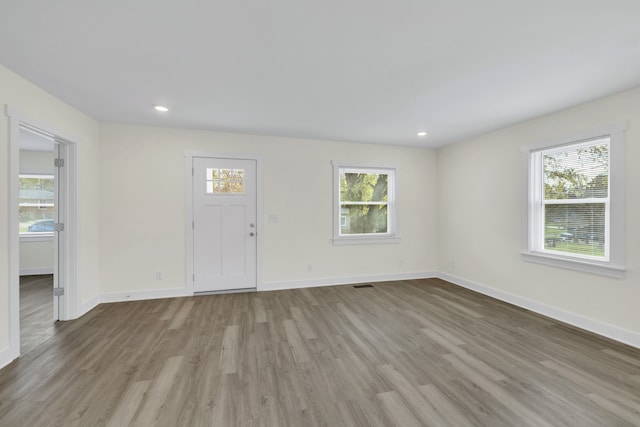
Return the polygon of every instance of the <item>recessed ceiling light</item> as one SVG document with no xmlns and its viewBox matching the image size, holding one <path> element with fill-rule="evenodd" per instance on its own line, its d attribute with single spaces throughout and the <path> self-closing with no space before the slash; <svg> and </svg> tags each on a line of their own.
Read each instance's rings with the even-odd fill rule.
<svg viewBox="0 0 640 427">
<path fill-rule="evenodd" d="M 156 105 L 155 107 L 154 105 L 155 110 L 159 111 L 160 112 L 167 112 L 169 111 L 168 107 L 160 105 Z"/>
<path fill-rule="evenodd" d="M 417 135 L 418 136 L 426 136 L 427 134 L 427 132 L 425 131 L 420 131 L 422 132 L 418 132 Z"/>
</svg>

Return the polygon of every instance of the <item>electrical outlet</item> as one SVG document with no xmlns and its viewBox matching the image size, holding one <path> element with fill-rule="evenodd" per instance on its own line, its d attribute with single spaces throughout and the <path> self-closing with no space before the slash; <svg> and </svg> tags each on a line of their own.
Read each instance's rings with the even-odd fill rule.
<svg viewBox="0 0 640 427">
<path fill-rule="evenodd" d="M 159 281 L 163 279 L 163 277 L 162 272 L 156 272 L 155 276 L 156 280 L 158 280 Z"/>
<path fill-rule="evenodd" d="M 313 266 L 310 264 L 308 264 L 308 272 L 312 272 L 313 270 Z"/>
</svg>

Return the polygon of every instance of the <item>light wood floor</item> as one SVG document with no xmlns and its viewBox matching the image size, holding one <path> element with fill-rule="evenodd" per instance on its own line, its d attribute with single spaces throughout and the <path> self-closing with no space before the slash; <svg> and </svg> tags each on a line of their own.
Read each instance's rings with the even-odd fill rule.
<svg viewBox="0 0 640 427">
<path fill-rule="evenodd" d="M 36 275 L 32 276 L 20 276 L 20 319 L 21 341 L 21 353 L 24 354 L 30 351 L 41 343 L 54 335 L 56 323 L 53 320 L 53 275 Z"/>
<path fill-rule="evenodd" d="M 631 348 L 434 279 L 377 284 L 366 289 L 343 286 L 271 292 L 207 296 L 101 305 L 77 321 L 60 323 L 55 335 L 0 371 L 0 426 L 394 426 L 619 426 L 640 425 L 640 350 Z"/>
</svg>

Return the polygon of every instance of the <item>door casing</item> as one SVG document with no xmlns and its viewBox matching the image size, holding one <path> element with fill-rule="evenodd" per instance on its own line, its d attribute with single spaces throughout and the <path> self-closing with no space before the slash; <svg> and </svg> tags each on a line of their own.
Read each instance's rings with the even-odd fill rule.
<svg viewBox="0 0 640 427">
<path fill-rule="evenodd" d="M 8 197 L 9 210 L 8 221 L 8 239 L 9 261 L 8 271 L 9 287 L 9 344 L 8 359 L 12 360 L 20 356 L 19 248 L 18 213 L 18 202 L 20 132 L 21 127 L 30 128 L 50 137 L 58 143 L 60 157 L 64 158 L 65 164 L 58 175 L 57 201 L 60 205 L 56 207 L 59 222 L 65 223 L 65 232 L 58 233 L 57 243 L 54 247 L 57 265 L 54 269 L 58 279 L 62 279 L 66 294 L 58 298 L 58 316 L 60 320 L 69 320 L 77 317 L 77 214 L 76 190 L 77 186 L 77 144 L 48 124 L 26 115 L 6 105 L 5 113 L 9 120 Z"/>
</svg>

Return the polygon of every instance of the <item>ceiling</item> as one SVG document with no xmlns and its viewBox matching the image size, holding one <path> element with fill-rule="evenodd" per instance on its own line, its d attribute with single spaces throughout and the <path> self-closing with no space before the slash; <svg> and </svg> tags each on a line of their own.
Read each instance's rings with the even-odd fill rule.
<svg viewBox="0 0 640 427">
<path fill-rule="evenodd" d="M 99 121 L 180 127 L 244 133 L 431 147 L 440 146 L 640 85 L 640 1 L 634 0 L 327 0 L 179 0 L 118 0 L 102 1 L 72 0 L 0 0 L 0 63 Z M 155 103 L 170 107 L 168 114 L 152 110 Z M 422 130 L 429 132 L 427 137 L 415 136 Z"/>
</svg>

